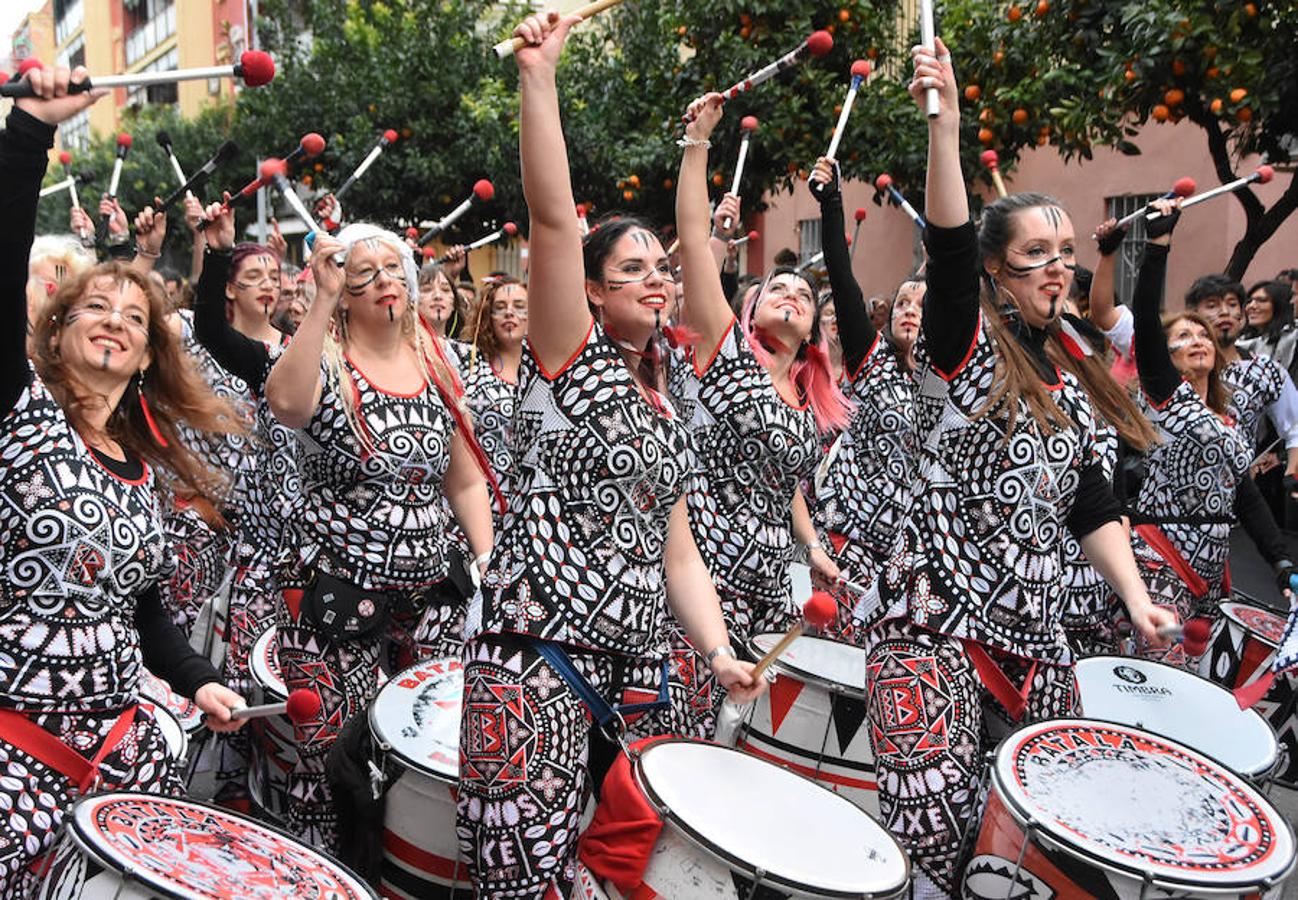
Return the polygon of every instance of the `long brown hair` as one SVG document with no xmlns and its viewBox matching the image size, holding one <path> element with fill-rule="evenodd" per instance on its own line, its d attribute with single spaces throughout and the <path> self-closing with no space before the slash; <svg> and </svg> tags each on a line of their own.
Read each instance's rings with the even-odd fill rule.
<svg viewBox="0 0 1298 900">
<path fill-rule="evenodd" d="M 1047 353 L 1052 362 L 1076 377 L 1087 394 L 1098 418 L 1112 427 L 1126 444 L 1142 452 L 1161 440 L 1156 430 L 1140 410 L 1128 392 L 1112 377 L 1105 357 L 1098 353 L 1079 357 L 1068 351 L 1061 340 L 1059 327 L 1056 322 L 1050 329 L 1050 337 L 1047 343 Z"/>
<path fill-rule="evenodd" d="M 97 281 L 108 279 L 117 287 L 129 283 L 137 287 L 147 299 L 149 310 L 147 341 L 152 359 L 142 378 L 134 376 L 108 420 L 105 433 L 131 454 L 168 471 L 179 483 L 183 492 L 216 501 L 224 485 L 224 473 L 215 472 L 183 444 L 178 426 L 180 422 L 200 431 L 247 435 L 247 427 L 229 404 L 215 395 L 167 325 L 169 303 L 161 290 L 146 276 L 118 261 L 111 261 L 92 267 L 63 283 L 49 303 L 35 329 L 34 366 L 43 383 L 62 408 L 72 427 L 83 435 L 92 432 L 87 411 L 104 401 L 80 382 L 63 359 L 58 344 L 69 311 Z M 154 437 L 139 400 L 141 386 L 155 425 L 167 444 L 164 448 Z"/>
<path fill-rule="evenodd" d="M 526 292 L 526 288 L 518 279 L 506 275 L 498 278 L 492 283 L 477 302 L 470 316 L 473 325 L 468 338 L 474 349 L 473 354 L 484 356 L 489 365 L 499 351 L 499 344 L 492 320 L 492 307 L 497 294 L 507 286 L 518 285 Z"/>
<path fill-rule="evenodd" d="M 1222 376 L 1225 366 L 1222 350 L 1216 336 L 1215 329 L 1203 315 L 1194 311 L 1186 310 L 1181 312 L 1165 314 L 1161 319 L 1165 334 L 1177 321 L 1188 320 L 1203 327 L 1214 349 L 1214 365 L 1208 376 L 1208 387 L 1206 403 L 1213 411 L 1220 415 L 1227 415 L 1229 411 L 1229 394 Z"/>
</svg>

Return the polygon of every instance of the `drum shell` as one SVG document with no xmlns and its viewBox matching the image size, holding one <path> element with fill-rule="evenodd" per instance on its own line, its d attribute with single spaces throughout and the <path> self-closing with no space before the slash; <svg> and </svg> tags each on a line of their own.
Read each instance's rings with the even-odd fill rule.
<svg viewBox="0 0 1298 900">
<path fill-rule="evenodd" d="M 289 797 L 289 776 L 298 763 L 294 727 L 286 715 L 254 718 L 247 727 L 251 730 L 249 776 L 249 792 L 254 806 L 273 821 L 281 823 L 286 820 Z M 288 694 L 279 669 L 276 636 L 276 627 L 272 626 L 254 643 L 250 660 L 250 669 L 254 687 L 254 703 L 286 702 Z"/>
<path fill-rule="evenodd" d="M 460 854 L 455 828 L 456 808 L 456 783 L 402 765 L 390 757 L 386 768 L 400 773 L 385 795 L 383 843 L 384 850 L 381 883 L 384 896 L 422 900 L 426 898 L 451 898 L 453 890 L 466 897 L 472 891 L 468 870 Z"/>
<path fill-rule="evenodd" d="M 749 716 L 740 726 L 735 748 L 792 770 L 841 795 L 876 818 L 879 814 L 877 774 L 866 718 L 864 686 L 838 683 L 777 661 L 772 666 L 777 678 L 755 703 Z M 864 658 L 864 650 L 836 643 L 834 647 L 857 652 Z M 804 637 L 802 642 L 833 643 Z"/>
</svg>

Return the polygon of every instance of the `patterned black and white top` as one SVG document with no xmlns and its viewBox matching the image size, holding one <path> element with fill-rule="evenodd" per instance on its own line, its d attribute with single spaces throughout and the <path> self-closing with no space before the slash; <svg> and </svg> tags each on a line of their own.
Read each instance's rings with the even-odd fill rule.
<svg viewBox="0 0 1298 900">
<path fill-rule="evenodd" d="M 448 526 L 446 505 L 442 501 L 442 481 L 447 470 L 455 423 L 432 383 L 409 395 L 391 393 L 374 386 L 350 360 L 344 360 L 345 378 L 334 384 L 322 364 L 322 392 L 319 405 L 307 426 L 296 433 L 302 447 L 299 462 L 302 493 L 299 510 L 286 532 L 284 546 L 292 567 L 314 566 L 365 589 L 382 590 L 422 587 L 444 580 L 448 567 L 444 541 Z M 340 391 L 352 391 L 360 424 L 373 449 L 364 447 L 348 423 Z"/>
<path fill-rule="evenodd" d="M 582 346 L 556 373 L 546 373 L 526 344 L 520 366 L 513 429 L 514 478 L 508 509 L 483 586 L 482 631 L 519 633 L 593 649 L 652 658 L 665 656 L 665 548 L 671 509 L 682 494 L 688 466 L 686 429 L 664 396 L 656 398 L 662 413 L 643 397 L 616 347 L 599 325 L 593 322 Z"/>
<path fill-rule="evenodd" d="M 1247 358 L 1241 356 L 1227 365 L 1222 372 L 1222 379 L 1229 387 L 1232 405 L 1238 417 L 1238 426 L 1241 437 L 1253 447 L 1262 435 L 1263 417 L 1269 414 L 1284 441 L 1284 447 L 1296 444 L 1289 432 L 1298 418 L 1290 404 L 1280 404 L 1281 398 L 1294 396 L 1292 382 L 1288 374 L 1278 363 L 1268 356 L 1255 356 Z"/>
<path fill-rule="evenodd" d="M 514 463 L 511 449 L 516 385 L 506 380 L 488 360 L 478 354 L 472 368 L 464 377 L 465 400 L 472 416 L 474 434 L 486 456 L 504 498 L 508 503 L 514 472 Z M 502 525 L 498 506 L 493 500 L 493 524 L 497 529 Z M 466 368 L 474 355 L 464 357 L 463 364 Z"/>
<path fill-rule="evenodd" d="M 49 709 L 54 701 L 73 710 L 119 710 L 135 700 L 142 659 L 139 632 L 134 623 L 137 596 L 169 574 L 171 562 L 162 528 L 152 472 L 145 465 L 139 478 L 128 482 L 105 468 L 84 444 L 42 382 L 34 375 L 12 410 L 0 420 L 0 557 L 4 571 L 0 592 L 0 706 L 19 709 Z"/>
<path fill-rule="evenodd" d="M 915 380 L 899 365 L 897 355 L 878 332 L 858 370 L 845 383 L 845 390 L 856 405 L 851 421 L 839 440 L 837 453 L 822 475 L 818 471 L 815 510 L 817 527 L 846 537 L 851 548 L 840 551 L 839 562 L 849 577 L 863 583 L 872 578 L 892 548 L 896 534 L 909 510 L 911 485 L 920 450 L 915 427 Z"/>
<path fill-rule="evenodd" d="M 1081 627 L 1094 624 L 1096 617 L 1102 616 L 1112 592 L 1105 580 L 1088 560 L 1077 537 L 1067 529 L 1063 537 L 1064 568 L 1063 587 L 1066 597 L 1064 614 L 1066 627 Z M 1097 416 L 1095 420 L 1094 458 L 1099 464 L 1106 481 L 1113 483 L 1117 471 L 1119 452 L 1119 435 L 1113 427 Z"/>
<path fill-rule="evenodd" d="M 796 407 L 784 401 L 735 322 L 708 359 L 697 358 L 692 372 L 698 388 L 686 390 L 694 410 L 690 427 L 697 457 L 697 488 L 688 492 L 691 523 L 701 555 L 710 569 L 730 625 L 743 640 L 753 629 L 776 630 L 801 613 L 794 603 L 788 567 L 800 550 L 792 529 L 791 505 L 795 490 L 813 474 L 820 457 L 820 443 L 809 403 Z"/>
<path fill-rule="evenodd" d="M 980 312 L 974 340 L 963 363 L 951 373 L 940 372 L 929 360 L 924 333 L 915 348 L 919 387 L 916 400 L 917 432 L 924 437 L 912 509 L 876 587 L 885 618 L 908 617 L 918 625 L 951 636 L 969 639 L 1028 658 L 1067 662 L 1071 657 L 1060 622 L 1064 607 L 1059 590 L 1063 573 L 1062 540 L 1082 471 L 1095 457 L 1095 433 L 1089 399 L 1071 374 L 1061 373 L 1052 389 L 1054 401 L 1076 425 L 1049 433 L 1038 425 L 1024 401 L 1015 399 L 1019 412 L 1012 430 L 1003 414 L 981 415 L 996 378 L 997 353 Z"/>
<path fill-rule="evenodd" d="M 1208 407 L 1188 382 L 1182 382 L 1162 405 L 1146 404 L 1146 415 L 1158 429 L 1163 441 L 1149 449 L 1146 475 L 1135 506 L 1140 518 L 1154 521 L 1198 575 L 1209 584 L 1209 596 L 1200 602 L 1211 603 L 1221 598 L 1237 489 L 1251 462 L 1252 449 L 1231 416 L 1221 416 Z M 1137 536 L 1132 545 L 1138 561 L 1163 566 L 1162 557 Z"/>
</svg>

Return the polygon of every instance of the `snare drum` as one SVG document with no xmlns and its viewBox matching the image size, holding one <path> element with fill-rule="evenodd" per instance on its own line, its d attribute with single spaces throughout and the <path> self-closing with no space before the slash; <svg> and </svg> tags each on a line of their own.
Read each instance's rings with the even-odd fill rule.
<svg viewBox="0 0 1298 900">
<path fill-rule="evenodd" d="M 460 853 L 455 829 L 456 799 L 459 771 L 459 739 L 464 667 L 458 658 L 427 659 L 396 674 L 379 691 L 369 710 L 369 724 L 380 769 L 388 776 L 383 836 L 384 852 L 381 887 L 386 897 L 420 899 L 450 896 L 453 890 L 466 897 L 472 895 L 469 873 Z"/>
<path fill-rule="evenodd" d="M 62 836 L 52 852 L 50 868 L 37 896 L 42 900 L 94 900 L 152 898 L 249 898 L 255 900 L 314 897 L 354 900 L 376 896 L 348 869 L 280 832 L 231 811 L 191 801 L 142 793 L 107 793 L 78 800 L 65 820 Z"/>
<path fill-rule="evenodd" d="M 1194 749 L 1128 726 L 1083 719 L 1058 719 L 1027 726 L 1010 735 L 999 747 L 990 766 L 990 791 L 974 853 L 963 874 L 963 896 L 980 900 L 1010 896 L 1072 900 L 1087 898 L 1277 898 L 1296 861 L 1293 832 L 1277 810 L 1247 782 Z"/>
<path fill-rule="evenodd" d="M 169 757 L 176 762 L 182 769 L 189 752 L 189 738 L 179 719 L 166 708 L 142 701 L 141 706 L 146 706 L 163 735 Z"/>
<path fill-rule="evenodd" d="M 1215 759 L 1254 782 L 1264 780 L 1276 767 L 1280 750 L 1274 732 L 1264 719 L 1253 710 L 1240 710 L 1232 694 L 1209 681 L 1169 665 L 1130 657 L 1098 656 L 1079 661 L 1074 669 L 1083 709 L 1088 718 L 1121 723 L 1176 740 Z"/>
<path fill-rule="evenodd" d="M 151 701 L 151 705 L 165 707 L 174 717 L 191 740 L 196 738 L 205 727 L 204 714 L 195 702 L 176 693 L 167 682 L 145 669 L 141 669 L 141 673 L 138 691 L 143 700 Z"/>
<path fill-rule="evenodd" d="M 805 776 L 840 794 L 874 816 L 879 812 L 875 766 L 866 719 L 865 688 L 865 651 L 859 647 L 824 639 L 804 636 L 797 638 L 785 653 L 770 666 L 777 676 L 767 692 L 756 701 L 749 719 L 740 726 L 737 748 Z M 756 656 L 761 657 L 780 641 L 782 634 L 759 634 L 751 638 Z"/>
<path fill-rule="evenodd" d="M 756 895 L 762 898 L 901 898 L 909 891 L 910 863 L 901 846 L 880 824 L 849 801 L 786 769 L 724 746 L 682 739 L 663 739 L 642 747 L 632 763 L 633 785 L 664 821 L 642 876 L 643 888 L 633 896 L 738 900 Z M 596 819 L 619 829 L 611 811 L 618 799 L 610 800 L 609 781 Z M 599 874 L 599 861 L 583 847 L 583 861 Z M 610 897 L 623 897 L 612 884 L 604 885 Z"/>
<path fill-rule="evenodd" d="M 1270 667 L 1284 632 L 1286 620 L 1276 613 L 1246 603 L 1226 602 L 1221 604 L 1221 615 L 1215 623 L 1208 650 L 1204 655 L 1200 674 L 1232 691 L 1250 681 L 1258 671 Z M 1289 787 L 1298 787 L 1298 715 L 1294 712 L 1298 701 L 1298 679 L 1292 672 L 1277 676 L 1269 691 L 1254 707 L 1271 725 L 1287 755 L 1287 761 L 1283 761 L 1275 780 Z"/>
<path fill-rule="evenodd" d="M 254 735 L 250 742 L 249 791 L 253 805 L 272 819 L 281 823 L 287 814 L 289 776 L 298 762 L 293 726 L 286 715 L 255 718 L 248 724 Z M 249 662 L 252 679 L 259 695 L 257 703 L 285 702 L 289 693 L 279 668 L 275 626 L 271 626 L 254 642 Z"/>
</svg>

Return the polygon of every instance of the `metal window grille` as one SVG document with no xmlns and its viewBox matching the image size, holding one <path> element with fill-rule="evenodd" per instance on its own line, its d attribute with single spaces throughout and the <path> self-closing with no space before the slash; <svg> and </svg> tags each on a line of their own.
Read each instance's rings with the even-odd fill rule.
<svg viewBox="0 0 1298 900">
<path fill-rule="evenodd" d="M 799 220 L 799 229 L 800 242 L 799 249 L 799 262 L 805 264 L 822 250 L 822 222 L 820 218 Z"/>
<path fill-rule="evenodd" d="M 1128 228 L 1128 234 L 1120 248 L 1114 286 L 1116 298 L 1125 305 L 1130 303 L 1146 238 L 1144 216 L 1135 219 Z M 1120 219 L 1143 208 L 1152 201 L 1159 198 L 1161 194 L 1143 194 L 1112 197 L 1106 199 L 1107 216 Z"/>
</svg>

